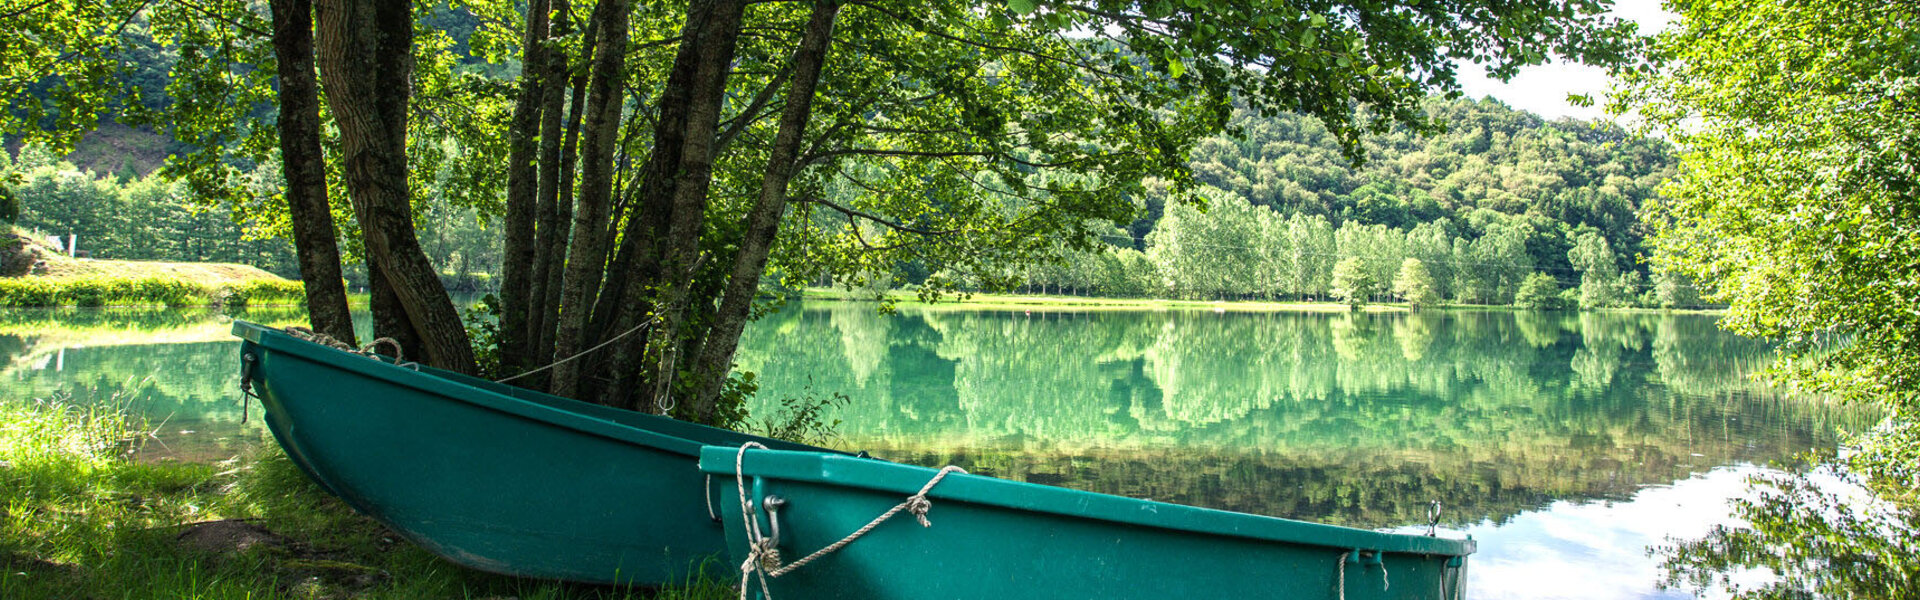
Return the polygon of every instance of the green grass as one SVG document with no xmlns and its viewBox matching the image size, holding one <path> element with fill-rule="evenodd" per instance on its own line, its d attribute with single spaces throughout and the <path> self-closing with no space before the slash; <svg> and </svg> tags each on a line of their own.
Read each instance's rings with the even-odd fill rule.
<svg viewBox="0 0 1920 600">
<path fill-rule="evenodd" d="M 142 423 L 129 421 L 124 411 L 80 406 L 57 400 L 0 402 L 0 597 L 11 600 L 123 598 L 268 599 L 336 598 L 403 599 L 512 597 L 527 600 L 662 598 L 680 600 L 736 597 L 729 584 L 704 578 L 659 591 L 583 586 L 491 575 L 451 564 L 407 542 L 318 489 L 275 447 L 219 465 L 136 462 L 130 453 L 145 437 Z M 217 554 L 192 549 L 175 540 L 191 523 L 239 518 L 284 537 L 289 543 Z"/>
<path fill-rule="evenodd" d="M 159 275 L 146 275 L 135 277 L 109 276 L 81 276 L 0 278 L 0 306 L 14 307 L 97 306 L 127 306 L 160 305 L 171 307 L 219 305 L 241 306 L 267 304 L 293 304 L 304 300 L 304 289 L 299 281 L 280 279 L 251 279 L 212 284 L 188 278 Z"/>
</svg>

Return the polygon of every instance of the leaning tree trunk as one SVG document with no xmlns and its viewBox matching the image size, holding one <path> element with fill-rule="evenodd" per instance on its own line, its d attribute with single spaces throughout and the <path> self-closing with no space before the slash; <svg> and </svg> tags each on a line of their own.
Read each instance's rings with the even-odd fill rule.
<svg viewBox="0 0 1920 600">
<path fill-rule="evenodd" d="M 686 122 L 704 29 L 712 12 L 713 2 L 698 2 L 689 6 L 674 62 L 658 98 L 651 152 L 638 177 L 635 196 L 638 200 L 623 232 L 591 319 L 597 330 L 625 331 L 635 326 L 638 316 L 651 312 L 650 298 L 645 295 L 630 299 L 626 296 L 631 281 L 639 280 L 635 288 L 642 290 L 657 278 L 660 248 L 664 241 L 671 216 L 673 192 L 684 145 Z M 644 337 L 631 344 L 643 344 Z"/>
<path fill-rule="evenodd" d="M 832 38 L 833 25 L 841 6 L 837 0 L 816 2 L 800 47 L 794 52 L 792 82 L 772 146 L 759 196 L 747 217 L 747 226 L 717 312 L 694 363 L 690 365 L 694 396 L 691 413 L 700 422 L 713 422 L 717 410 L 716 401 L 743 331 L 786 206 L 788 185 L 797 169 L 797 159 L 811 115 L 815 93 Z"/>
<path fill-rule="evenodd" d="M 619 128 L 626 77 L 624 62 L 627 39 L 629 6 L 625 0 L 603 0 L 595 10 L 592 25 L 597 31 L 597 47 L 589 93 L 585 131 L 586 144 L 581 153 L 581 184 L 574 216 L 573 238 L 562 284 L 561 303 L 555 338 L 555 357 L 560 360 L 579 352 L 587 318 L 592 312 L 593 294 L 599 286 L 604 267 L 606 221 L 611 205 L 614 148 Z M 566 361 L 555 366 L 550 391 L 556 395 L 571 397 L 577 393 L 580 372 L 578 361 Z"/>
<path fill-rule="evenodd" d="M 320 142 L 319 105 L 313 51 L 313 14 L 310 0 L 272 0 L 271 5 L 274 43 L 280 87 L 280 115 L 278 121 L 282 164 L 295 247 L 309 312 L 309 321 L 315 331 L 351 345 L 357 345 L 348 306 L 334 224 L 328 200 L 324 160 Z"/>
<path fill-rule="evenodd" d="M 366 241 L 368 257 L 378 268 L 403 307 L 412 331 L 420 337 L 425 363 L 460 373 L 474 374 L 475 363 L 468 337 L 450 298 L 420 246 L 412 224 L 406 144 L 412 68 L 412 3 L 377 0 L 323 0 L 318 5 L 317 49 L 328 101 L 340 131 L 345 183 Z"/>
<path fill-rule="evenodd" d="M 525 368 L 531 362 L 529 334 L 533 265 L 535 258 L 536 197 L 538 178 L 533 162 L 536 151 L 535 136 L 540 132 L 545 89 L 551 87 L 546 66 L 550 7 L 546 0 L 531 0 L 526 12 L 526 29 L 523 35 L 523 68 L 518 95 L 508 130 L 508 179 L 504 223 L 499 350 L 502 370 L 511 373 Z"/>
</svg>

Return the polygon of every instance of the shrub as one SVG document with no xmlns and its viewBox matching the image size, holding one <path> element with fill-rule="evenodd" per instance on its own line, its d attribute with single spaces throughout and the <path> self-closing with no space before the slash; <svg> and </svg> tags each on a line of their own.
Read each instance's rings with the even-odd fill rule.
<svg viewBox="0 0 1920 600">
<path fill-rule="evenodd" d="M 243 306 L 261 304 L 295 304 L 304 300 L 304 285 L 301 281 L 266 279 L 250 279 L 220 290 L 214 298 L 217 303 L 226 306 Z"/>
<path fill-rule="evenodd" d="M 57 305 L 58 286 L 42 279 L 0 279 L 0 305 L 19 307 L 50 306 Z"/>
<path fill-rule="evenodd" d="M 1514 303 L 1517 307 L 1535 310 L 1558 310 L 1567 307 L 1566 300 L 1562 295 L 1557 281 L 1551 276 L 1535 272 L 1524 280 L 1515 295 Z"/>
<path fill-rule="evenodd" d="M 195 282 L 158 276 L 139 278 L 89 277 L 42 278 L 38 277 L 0 278 L 0 306 L 18 307 L 148 305 L 157 304 L 174 307 L 227 303 L 296 303 L 305 296 L 301 282 L 265 279 L 248 280 L 227 288 L 215 290 Z"/>
</svg>

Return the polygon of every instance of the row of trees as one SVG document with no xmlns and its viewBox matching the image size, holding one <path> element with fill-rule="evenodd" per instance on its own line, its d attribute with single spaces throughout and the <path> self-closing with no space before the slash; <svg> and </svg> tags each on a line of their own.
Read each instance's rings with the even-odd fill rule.
<svg viewBox="0 0 1920 600">
<path fill-rule="evenodd" d="M 0 152 L 0 172 L 10 172 L 19 178 L 10 190 L 18 208 L 14 223 L 25 229 L 47 235 L 78 236 L 80 249 L 92 258 L 194 262 L 229 262 L 256 266 L 287 278 L 301 277 L 292 244 L 273 234 L 277 224 L 260 222 L 264 214 L 196 199 L 186 185 L 158 173 L 103 175 L 57 160 L 40 145 L 22 147 L 17 159 Z M 417 204 L 422 249 L 439 269 L 440 280 L 450 289 L 470 291 L 492 290 L 499 259 L 499 228 L 488 226 L 477 208 L 439 201 Z M 259 169 L 248 174 L 249 185 L 263 197 L 279 186 L 277 169 Z M 367 286 L 367 272 L 356 263 L 344 270 L 345 279 L 357 289 Z M 427 192 L 437 195 L 440 187 L 437 182 Z"/>
<path fill-rule="evenodd" d="M 1224 190 L 1202 186 L 1189 200 L 1172 202 L 1151 233 L 1139 241 L 1119 229 L 1104 237 L 1113 243 L 1065 253 L 1067 259 L 1027 270 L 1023 282 L 1033 291 L 1130 297 L 1178 297 L 1198 299 L 1334 299 L 1356 303 L 1394 299 L 1423 305 L 1446 301 L 1464 304 L 1519 304 L 1535 308 L 1645 306 L 1692 307 L 1702 300 L 1687 280 L 1657 271 L 1650 278 L 1638 270 L 1621 269 L 1622 262 L 1632 265 L 1598 230 L 1552 222 L 1553 230 L 1539 231 L 1532 221 L 1486 209 L 1475 210 L 1462 225 L 1444 217 L 1406 229 L 1349 220 L 1337 226 L 1325 217 L 1297 212 L 1287 217 Z M 1539 262 L 1532 251 L 1544 237 L 1572 239 L 1572 245 L 1556 264 Z"/>
<path fill-rule="evenodd" d="M 103 177 L 57 161 L 35 146 L 23 149 L 17 161 L 0 152 L 0 169 L 15 173 L 20 178 L 13 191 L 20 208 L 13 223 L 39 234 L 60 236 L 64 243 L 76 235 L 79 249 L 94 258 L 199 262 L 229 262 L 253 265 L 284 276 L 298 276 L 291 247 L 282 240 L 249 237 L 247 224 L 230 220 L 227 211 L 208 211 L 187 200 L 184 186 L 155 176 L 123 180 L 113 177 Z"/>
</svg>

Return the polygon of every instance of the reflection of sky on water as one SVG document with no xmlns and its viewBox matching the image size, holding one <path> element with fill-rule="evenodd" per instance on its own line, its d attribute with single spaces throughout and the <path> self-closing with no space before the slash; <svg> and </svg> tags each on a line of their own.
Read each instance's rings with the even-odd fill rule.
<svg viewBox="0 0 1920 600">
<path fill-rule="evenodd" d="M 1468 589 L 1476 600 L 1558 600 L 1675 599 L 1694 598 L 1690 589 L 1659 590 L 1657 584 L 1661 579 L 1658 559 L 1647 556 L 1651 547 L 1668 544 L 1670 538 L 1695 539 L 1702 537 L 1716 524 L 1730 524 L 1729 501 L 1747 495 L 1747 477 L 1770 470 L 1746 465 L 1719 468 L 1670 485 L 1645 488 L 1627 501 L 1556 502 L 1544 510 L 1520 514 L 1504 524 L 1485 522 L 1446 535 L 1471 535 L 1478 543 L 1478 552 L 1471 558 Z M 1751 581 L 1757 573 L 1745 573 L 1735 579 Z"/>
</svg>

